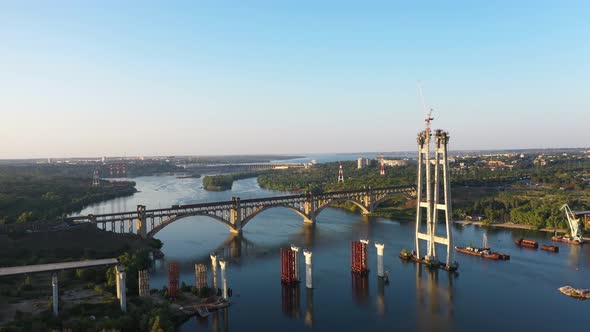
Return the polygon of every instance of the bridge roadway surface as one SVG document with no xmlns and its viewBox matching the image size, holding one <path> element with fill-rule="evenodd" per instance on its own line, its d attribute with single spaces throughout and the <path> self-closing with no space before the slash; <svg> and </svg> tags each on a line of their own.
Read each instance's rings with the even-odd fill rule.
<svg viewBox="0 0 590 332">
<path fill-rule="evenodd" d="M 266 209 L 280 207 L 288 208 L 300 215 L 307 222 L 313 223 L 318 214 L 325 208 L 334 202 L 341 201 L 348 201 L 359 207 L 364 214 L 371 213 L 381 203 L 392 195 L 399 194 L 414 196 L 417 188 L 413 185 L 396 186 L 336 191 L 313 194 L 309 193 L 248 199 L 242 199 L 232 196 L 232 200 L 181 205 L 174 205 L 169 208 L 149 209 L 142 205 L 138 205 L 137 210 L 132 211 L 92 215 L 85 215 L 67 218 L 66 221 L 77 223 L 82 222 L 89 222 L 102 225 L 102 229 L 106 230 L 106 223 L 111 224 L 111 231 L 115 232 L 115 222 L 119 226 L 120 232 L 137 233 L 144 237 L 152 237 L 164 227 L 181 218 L 198 215 L 209 216 L 227 225 L 232 232 L 240 233 L 242 228 L 255 216 Z M 133 227 L 134 220 L 138 226 Z"/>
<path fill-rule="evenodd" d="M 111 266 L 120 264 L 116 258 L 112 258 L 110 259 L 89 260 L 83 261 L 71 262 L 47 264 L 20 266 L 0 268 L 0 277 L 4 276 L 8 276 L 26 274 L 48 272 L 58 271 L 82 268 L 86 268 L 104 266 Z"/>
</svg>

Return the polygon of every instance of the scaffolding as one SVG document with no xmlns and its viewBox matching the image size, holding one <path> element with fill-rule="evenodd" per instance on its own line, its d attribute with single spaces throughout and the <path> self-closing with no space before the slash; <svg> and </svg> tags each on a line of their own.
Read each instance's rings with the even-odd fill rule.
<svg viewBox="0 0 590 332">
<path fill-rule="evenodd" d="M 361 240 L 359 241 L 351 241 L 351 271 L 358 274 L 368 274 L 367 261 L 367 248 L 368 240 Z"/>
<path fill-rule="evenodd" d="M 208 287 L 207 282 L 207 266 L 203 264 L 195 264 L 195 284 L 198 290 Z"/>
<path fill-rule="evenodd" d="M 150 294 L 150 278 L 148 270 L 140 270 L 138 273 L 139 292 L 139 296 L 142 297 L 149 296 Z"/>
<path fill-rule="evenodd" d="M 299 280 L 297 279 L 296 266 L 296 252 L 289 248 L 281 248 L 281 283 L 289 285 L 296 284 Z"/>
<path fill-rule="evenodd" d="M 168 296 L 173 299 L 177 298 L 179 293 L 179 264 L 176 262 L 171 262 L 168 266 Z"/>
</svg>

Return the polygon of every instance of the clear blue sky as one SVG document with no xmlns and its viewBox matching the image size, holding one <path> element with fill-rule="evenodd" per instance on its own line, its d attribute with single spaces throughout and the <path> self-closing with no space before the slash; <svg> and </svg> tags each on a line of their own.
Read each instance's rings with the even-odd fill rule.
<svg viewBox="0 0 590 332">
<path fill-rule="evenodd" d="M 0 1 L 0 158 L 135 155 L 346 152 L 414 150 L 416 133 L 422 128 L 424 116 L 417 90 L 417 81 L 421 79 L 427 103 L 435 109 L 434 125 L 451 131 L 451 149 L 582 147 L 590 146 L 590 1 L 237 1 Z"/>
</svg>

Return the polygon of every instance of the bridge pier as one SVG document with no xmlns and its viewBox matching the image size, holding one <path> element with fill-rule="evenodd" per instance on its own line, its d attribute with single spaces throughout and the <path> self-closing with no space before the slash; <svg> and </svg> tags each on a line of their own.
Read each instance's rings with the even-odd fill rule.
<svg viewBox="0 0 590 332">
<path fill-rule="evenodd" d="M 147 234 L 147 229 L 146 210 L 146 206 L 142 205 L 138 205 L 137 207 L 137 211 L 138 217 L 136 225 L 137 227 L 137 234 L 141 236 L 142 238 L 146 238 Z"/>
<path fill-rule="evenodd" d="M 52 275 L 52 299 L 53 303 L 52 304 L 53 314 L 56 318 L 58 315 L 58 301 L 59 303 L 58 294 L 59 293 L 58 286 L 58 277 L 56 273 L 55 273 L 53 274 Z"/>
<path fill-rule="evenodd" d="M 230 228 L 231 233 L 236 234 L 241 234 L 242 232 L 242 220 L 243 222 L 242 210 L 240 206 L 240 198 L 238 197 L 232 197 L 232 207 L 230 213 L 230 221 L 234 228 Z"/>
<path fill-rule="evenodd" d="M 307 250 L 304 250 L 303 254 L 304 253 L 306 265 L 306 287 L 309 289 L 313 288 L 312 287 L 312 252 Z"/>
</svg>

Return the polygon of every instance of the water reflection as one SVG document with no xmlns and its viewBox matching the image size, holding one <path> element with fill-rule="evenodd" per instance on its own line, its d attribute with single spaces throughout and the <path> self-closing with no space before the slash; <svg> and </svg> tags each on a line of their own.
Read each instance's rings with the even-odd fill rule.
<svg viewBox="0 0 590 332">
<path fill-rule="evenodd" d="M 298 284 L 292 285 L 288 285 L 282 284 L 281 301 L 282 299 L 282 310 L 284 315 L 290 318 L 296 319 L 300 318 L 300 290 Z"/>
<path fill-rule="evenodd" d="M 363 306 L 367 306 L 369 302 L 369 282 L 367 274 L 363 275 L 351 272 L 351 276 L 352 294 L 353 299 L 358 305 Z"/>
<path fill-rule="evenodd" d="M 417 313 L 428 316 L 428 319 L 417 319 L 419 330 L 453 330 L 452 324 L 454 315 L 453 306 L 453 294 L 452 290 L 453 280 L 457 275 L 446 271 L 432 270 L 417 263 L 416 268 L 416 295 Z"/>
<path fill-rule="evenodd" d="M 228 332 L 229 330 L 229 310 L 226 306 L 226 308 L 220 309 L 210 314 L 211 318 L 212 316 L 212 321 L 211 330 L 215 332 Z"/>
<path fill-rule="evenodd" d="M 306 326 L 311 327 L 313 327 L 313 312 L 314 314 L 313 307 L 313 289 L 307 288 L 307 300 L 306 309 L 305 322 Z"/>
<path fill-rule="evenodd" d="M 386 282 L 384 278 L 379 277 L 378 279 L 377 288 L 377 300 L 376 298 L 377 309 L 379 316 L 383 317 L 385 313 L 385 288 Z"/>
</svg>

